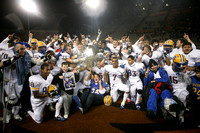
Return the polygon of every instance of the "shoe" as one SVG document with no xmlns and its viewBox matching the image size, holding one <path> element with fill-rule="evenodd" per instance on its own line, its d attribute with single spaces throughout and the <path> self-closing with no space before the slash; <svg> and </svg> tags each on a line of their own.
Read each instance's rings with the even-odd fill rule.
<svg viewBox="0 0 200 133">
<path fill-rule="evenodd" d="M 184 116 L 179 116 L 179 123 L 182 124 L 184 123 Z"/>
<path fill-rule="evenodd" d="M 139 110 L 140 110 L 140 105 L 138 104 L 140 103 L 136 104 L 136 109 Z"/>
<path fill-rule="evenodd" d="M 53 105 L 49 105 L 49 110 L 53 112 L 55 111 L 55 107 L 54 109 Z"/>
<path fill-rule="evenodd" d="M 199 123 L 198 128 L 200 128 L 200 124 Z"/>
<path fill-rule="evenodd" d="M 63 121 L 67 120 L 63 117 L 59 115 L 56 117 L 54 117 L 54 120 L 59 121 Z"/>
<path fill-rule="evenodd" d="M 77 107 L 82 114 L 83 114 L 83 110 L 82 105 L 78 96 L 74 96 L 74 100 L 77 105 Z"/>
<path fill-rule="evenodd" d="M 120 107 L 121 110 L 123 110 L 125 105 L 121 104 Z"/>
<path fill-rule="evenodd" d="M 22 121 L 23 120 L 21 116 L 18 114 L 16 115 L 14 115 L 14 119 L 18 121 Z"/>
<path fill-rule="evenodd" d="M 179 104 L 171 104 L 169 107 L 169 111 L 173 112 L 177 112 L 182 110 L 181 105 Z"/>
<path fill-rule="evenodd" d="M 84 114 L 83 108 L 81 107 L 77 107 L 82 114 Z"/>
<path fill-rule="evenodd" d="M 10 112 L 9 114 L 7 111 L 6 118 L 6 123 L 9 123 L 11 119 L 12 113 Z"/>
<path fill-rule="evenodd" d="M 64 117 L 66 119 L 68 119 L 69 115 L 67 114 L 65 114 Z"/>
<path fill-rule="evenodd" d="M 147 117 L 150 119 L 154 119 L 156 116 L 154 111 L 153 110 L 149 110 L 147 113 Z"/>
</svg>

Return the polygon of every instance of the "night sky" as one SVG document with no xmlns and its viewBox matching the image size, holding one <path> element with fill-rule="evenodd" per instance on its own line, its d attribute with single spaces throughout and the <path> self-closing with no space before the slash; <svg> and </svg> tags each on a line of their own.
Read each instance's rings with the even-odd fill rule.
<svg viewBox="0 0 200 133">
<path fill-rule="evenodd" d="M 162 11 L 170 10 L 178 8 L 189 8 L 198 7 L 199 3 L 199 0 L 100 0 L 104 2 L 98 10 L 102 13 L 95 16 L 91 16 L 86 13 L 83 8 L 83 0 L 34 0 L 37 4 L 39 9 L 40 15 L 30 14 L 29 15 L 30 29 L 35 31 L 54 31 L 75 33 L 78 32 L 87 32 L 85 33 L 93 32 L 94 28 L 97 32 L 98 27 L 104 30 L 110 28 L 117 28 L 112 26 L 117 24 L 119 25 L 124 24 L 124 21 L 129 21 L 128 17 L 133 19 L 132 21 L 125 23 L 130 25 L 135 22 L 133 20 L 139 18 L 141 13 L 150 13 Z M 1 0 L 0 17 L 0 31 L 24 31 L 28 29 L 28 16 L 27 12 L 22 9 L 21 8 L 18 3 L 19 0 Z M 167 3 L 170 6 L 166 6 Z M 91 13 L 92 11 L 88 11 Z"/>
</svg>

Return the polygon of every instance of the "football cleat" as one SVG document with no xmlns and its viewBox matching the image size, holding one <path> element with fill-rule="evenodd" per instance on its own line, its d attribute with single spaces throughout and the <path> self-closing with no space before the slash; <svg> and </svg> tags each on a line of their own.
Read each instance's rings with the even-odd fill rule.
<svg viewBox="0 0 200 133">
<path fill-rule="evenodd" d="M 83 108 L 81 107 L 77 107 L 82 114 L 84 114 Z"/>
<path fill-rule="evenodd" d="M 67 114 L 65 114 L 64 117 L 66 119 L 68 119 L 69 115 Z"/>
<path fill-rule="evenodd" d="M 63 117 L 59 115 L 56 117 L 54 117 L 54 120 L 60 121 L 64 121 L 67 120 Z"/>
<path fill-rule="evenodd" d="M 147 113 L 147 117 L 150 119 L 154 119 L 156 116 L 154 111 L 153 110 L 149 110 Z"/>
<path fill-rule="evenodd" d="M 136 103 L 136 109 L 139 110 L 140 110 L 141 106 L 140 108 L 139 102 L 137 105 Z"/>
<path fill-rule="evenodd" d="M 14 115 L 14 119 L 18 121 L 22 121 L 23 120 L 21 116 L 18 114 L 16 115 Z"/>
<path fill-rule="evenodd" d="M 9 123 L 11 119 L 12 114 L 11 111 L 7 111 L 6 116 L 6 123 Z"/>
<path fill-rule="evenodd" d="M 120 107 L 121 110 L 123 110 L 125 105 L 121 104 Z"/>
</svg>

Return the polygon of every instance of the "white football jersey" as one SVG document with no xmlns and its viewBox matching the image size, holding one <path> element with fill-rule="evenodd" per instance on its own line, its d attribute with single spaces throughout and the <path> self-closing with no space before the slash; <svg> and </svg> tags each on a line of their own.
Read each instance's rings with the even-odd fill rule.
<svg viewBox="0 0 200 133">
<path fill-rule="evenodd" d="M 98 74 L 103 78 L 104 74 L 104 70 L 105 72 L 104 67 L 99 68 L 96 66 L 93 67 L 94 72 Z"/>
<path fill-rule="evenodd" d="M 16 69 L 16 65 L 14 62 L 12 65 L 5 67 L 4 68 L 4 72 L 3 70 L 4 76 L 4 80 L 13 82 L 17 82 Z M 5 61 L 13 57 L 14 55 L 14 53 L 12 49 L 8 49 L 10 50 L 3 50 L 2 53 L 0 61 L 1 59 L 1 61 Z"/>
<path fill-rule="evenodd" d="M 52 79 L 53 79 L 51 74 L 50 74 L 45 81 L 44 77 L 43 79 L 40 74 L 35 75 L 31 76 L 29 78 L 29 84 L 31 91 L 31 96 L 33 96 L 33 91 L 39 91 L 39 94 L 47 94 L 47 91 L 48 87 L 51 83 Z"/>
<path fill-rule="evenodd" d="M 53 47 L 54 45 L 54 49 L 55 51 L 59 49 L 60 47 L 60 43 L 59 45 L 57 40 L 55 43 L 54 41 Z"/>
<path fill-rule="evenodd" d="M 183 54 L 186 58 L 187 61 L 188 59 L 188 66 L 194 67 L 195 65 L 195 63 L 200 61 L 200 53 L 199 55 L 200 51 L 200 50 L 195 49 L 193 50 L 188 54 L 184 54 L 182 50 L 180 53 L 181 54 Z M 190 76 L 194 76 L 195 74 L 195 72 L 193 71 L 189 71 L 187 72 Z"/>
<path fill-rule="evenodd" d="M 195 62 L 196 62 L 200 61 L 200 53 L 199 55 L 200 51 L 200 50 L 196 49 L 192 50 L 189 54 L 184 54 L 182 50 L 180 53 L 181 54 L 183 54 L 186 58 L 187 61 L 188 59 L 188 66 L 195 66 Z"/>
<path fill-rule="evenodd" d="M 177 73 L 173 71 L 172 66 L 169 66 L 165 65 L 164 68 L 168 75 L 170 79 L 173 89 L 173 91 L 176 91 L 176 89 L 186 89 L 187 85 L 184 79 L 182 74 Z"/>
<path fill-rule="evenodd" d="M 141 60 L 141 62 L 143 62 L 147 67 L 149 63 L 150 58 L 151 59 L 154 59 L 159 65 L 159 60 L 161 59 L 163 55 L 162 52 L 157 51 L 153 51 L 152 54 L 152 56 L 151 57 L 145 54 L 145 56 L 144 54 Z"/>
<path fill-rule="evenodd" d="M 113 53 L 118 54 L 120 47 L 121 46 L 117 46 L 115 49 L 113 46 L 114 45 L 110 43 L 106 45 L 108 46 L 106 47 L 110 48 L 112 54 Z"/>
<path fill-rule="evenodd" d="M 125 74 L 125 70 L 124 69 L 120 67 L 116 68 L 115 67 L 114 69 L 112 65 L 107 65 L 103 68 L 105 68 L 105 73 L 106 71 L 109 75 L 110 82 L 111 86 L 112 86 L 116 84 L 123 84 L 122 79 L 123 74 Z"/>
<path fill-rule="evenodd" d="M 130 84 L 134 84 L 140 81 L 141 81 L 140 76 L 140 72 L 144 70 L 144 64 L 143 63 L 139 63 L 135 62 L 131 65 L 130 65 L 127 63 L 126 62 L 125 69 L 128 74 L 129 79 L 128 77 Z"/>
</svg>

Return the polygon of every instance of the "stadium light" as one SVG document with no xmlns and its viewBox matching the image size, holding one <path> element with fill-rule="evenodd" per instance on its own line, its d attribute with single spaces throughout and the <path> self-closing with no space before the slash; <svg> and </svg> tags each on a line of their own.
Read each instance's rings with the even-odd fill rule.
<svg viewBox="0 0 200 133">
<path fill-rule="evenodd" d="M 29 13 L 38 13 L 38 9 L 36 3 L 32 0 L 20 0 L 20 5 L 23 9 Z"/>
<path fill-rule="evenodd" d="M 34 0 L 20 0 L 19 3 L 22 9 L 26 11 L 28 16 L 28 30 L 30 33 L 30 22 L 29 18 L 30 16 L 29 15 L 30 13 L 35 14 L 39 14 L 39 13 L 36 3 L 35 4 Z"/>
<path fill-rule="evenodd" d="M 100 1 L 98 0 L 87 0 L 85 4 L 89 7 L 93 9 L 97 9 L 100 3 Z"/>
</svg>

